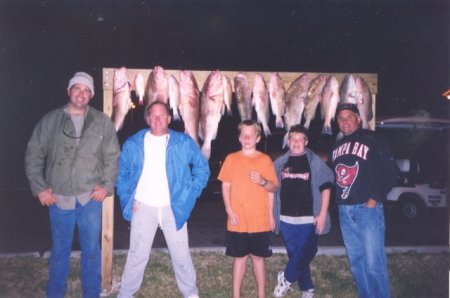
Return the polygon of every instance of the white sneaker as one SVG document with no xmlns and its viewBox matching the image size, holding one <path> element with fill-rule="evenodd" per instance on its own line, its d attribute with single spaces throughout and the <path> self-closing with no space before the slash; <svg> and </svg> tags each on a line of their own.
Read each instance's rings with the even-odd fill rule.
<svg viewBox="0 0 450 298">
<path fill-rule="evenodd" d="M 194 295 L 191 295 L 187 298 L 199 298 L 199 295 L 197 294 L 192 294 Z"/>
<path fill-rule="evenodd" d="M 283 297 L 289 290 L 293 291 L 293 290 L 290 286 L 293 284 L 289 282 L 284 278 L 284 271 L 280 271 L 278 274 L 277 281 L 278 279 L 278 284 L 274 290 L 274 296 L 277 297 Z"/>
<path fill-rule="evenodd" d="M 314 290 L 315 289 L 310 289 L 307 291 L 303 291 L 302 298 L 313 298 L 315 293 Z"/>
</svg>

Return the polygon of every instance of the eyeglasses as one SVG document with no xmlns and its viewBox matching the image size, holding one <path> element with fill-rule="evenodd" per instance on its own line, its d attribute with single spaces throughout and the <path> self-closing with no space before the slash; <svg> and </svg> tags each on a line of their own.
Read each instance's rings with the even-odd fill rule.
<svg viewBox="0 0 450 298">
<path fill-rule="evenodd" d="M 73 125 L 68 124 L 68 120 L 71 120 L 70 114 L 69 116 L 67 116 L 64 122 L 62 130 L 63 134 L 68 137 L 74 139 L 80 139 L 83 135 L 85 128 L 85 124 L 83 121 L 83 125 L 80 134 L 80 136 L 76 136 L 76 130 L 75 130 Z"/>
</svg>

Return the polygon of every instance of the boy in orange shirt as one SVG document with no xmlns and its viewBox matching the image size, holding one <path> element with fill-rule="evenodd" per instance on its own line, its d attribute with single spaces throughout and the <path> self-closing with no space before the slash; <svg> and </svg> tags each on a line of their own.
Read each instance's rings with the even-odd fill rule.
<svg viewBox="0 0 450 298">
<path fill-rule="evenodd" d="M 240 298 L 240 291 L 244 275 L 245 275 L 247 258 L 250 254 L 253 265 L 253 271 L 257 285 L 259 298 L 266 297 L 265 285 L 266 281 L 266 271 L 265 258 L 272 255 L 270 240 L 270 231 L 274 229 L 275 225 L 272 212 L 274 193 L 277 189 L 278 183 L 273 164 L 269 156 L 256 150 L 256 145 L 261 137 L 261 127 L 253 120 L 246 120 L 239 124 L 238 128 L 239 134 L 239 140 L 242 146 L 242 150 L 228 155 L 217 178 L 222 182 L 222 191 L 224 203 L 228 217 L 227 226 L 226 255 L 234 257 L 232 276 L 232 298 Z"/>
</svg>

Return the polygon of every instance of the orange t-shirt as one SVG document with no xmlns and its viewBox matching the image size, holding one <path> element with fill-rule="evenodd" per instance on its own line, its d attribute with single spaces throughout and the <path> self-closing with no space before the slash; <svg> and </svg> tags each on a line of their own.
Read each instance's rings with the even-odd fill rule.
<svg viewBox="0 0 450 298">
<path fill-rule="evenodd" d="M 219 174 L 218 179 L 223 182 L 230 183 L 231 193 L 231 208 L 238 216 L 240 220 L 240 225 L 231 225 L 228 221 L 227 226 L 228 231 L 252 233 L 270 231 L 269 218 L 269 212 L 273 212 L 269 208 L 268 192 L 261 186 L 250 181 L 249 176 L 249 171 L 255 171 L 261 174 L 265 179 L 278 185 L 278 183 L 273 163 L 268 155 L 260 152 L 255 156 L 251 157 L 243 156 L 241 150 L 227 156 Z"/>
</svg>

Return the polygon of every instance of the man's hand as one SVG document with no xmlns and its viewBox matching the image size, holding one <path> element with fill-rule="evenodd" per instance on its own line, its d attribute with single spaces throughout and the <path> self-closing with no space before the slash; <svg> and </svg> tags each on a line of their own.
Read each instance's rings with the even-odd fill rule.
<svg viewBox="0 0 450 298">
<path fill-rule="evenodd" d="M 93 191 L 91 195 L 91 198 L 96 201 L 101 202 L 103 202 L 106 197 L 108 193 L 107 190 L 102 187 L 97 185 L 98 186 L 95 186 Z"/>
<path fill-rule="evenodd" d="M 48 189 L 43 191 L 39 193 L 38 194 L 38 199 L 39 199 L 42 206 L 48 206 L 52 205 L 57 202 L 56 201 L 55 197 L 53 196 L 52 189 L 50 188 Z"/>
<path fill-rule="evenodd" d="M 316 226 L 316 230 L 319 235 L 322 233 L 325 227 L 326 219 L 326 213 L 325 215 L 319 214 L 318 216 L 314 218 L 314 225 Z"/>
<path fill-rule="evenodd" d="M 372 199 L 370 199 L 366 202 L 365 207 L 370 208 L 375 208 L 377 205 L 377 201 L 376 201 L 371 198 Z"/>
</svg>

